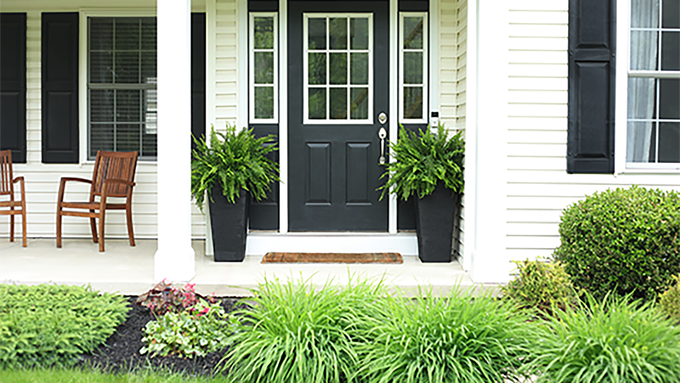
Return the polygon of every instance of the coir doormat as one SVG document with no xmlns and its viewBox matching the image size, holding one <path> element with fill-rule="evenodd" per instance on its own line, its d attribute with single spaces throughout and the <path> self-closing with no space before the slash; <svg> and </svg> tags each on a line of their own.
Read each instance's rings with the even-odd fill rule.
<svg viewBox="0 0 680 383">
<path fill-rule="evenodd" d="M 379 263 L 383 264 L 388 263 L 395 263 L 399 264 L 403 263 L 403 259 L 400 253 L 306 253 L 284 252 L 269 252 L 263 258 L 261 263 L 363 263 Z"/>
</svg>

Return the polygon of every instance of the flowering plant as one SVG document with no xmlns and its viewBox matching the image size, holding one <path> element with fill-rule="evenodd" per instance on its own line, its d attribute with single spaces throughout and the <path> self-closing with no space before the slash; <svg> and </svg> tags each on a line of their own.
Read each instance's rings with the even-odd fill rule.
<svg viewBox="0 0 680 383">
<path fill-rule="evenodd" d="M 149 353 L 153 356 L 159 355 L 164 356 L 176 354 L 185 357 L 204 356 L 208 353 L 218 351 L 227 347 L 230 343 L 229 338 L 234 325 L 231 318 L 218 303 L 211 303 L 199 298 L 196 304 L 184 311 L 178 312 L 169 312 L 163 315 L 156 320 L 148 322 L 144 330 L 145 335 L 142 340 L 146 345 L 140 350 L 140 354 Z"/>
<path fill-rule="evenodd" d="M 154 287 L 147 292 L 138 297 L 136 304 L 150 309 L 151 313 L 157 316 L 172 312 L 177 313 L 191 309 L 198 303 L 200 298 L 211 303 L 215 303 L 215 298 L 211 296 L 203 296 L 195 291 L 195 284 L 191 284 L 187 283 L 184 287 L 179 287 L 173 286 L 164 279 Z"/>
</svg>

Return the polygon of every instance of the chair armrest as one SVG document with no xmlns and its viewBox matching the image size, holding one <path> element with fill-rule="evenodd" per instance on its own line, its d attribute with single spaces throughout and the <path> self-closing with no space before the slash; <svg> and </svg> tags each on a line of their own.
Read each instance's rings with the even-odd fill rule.
<svg viewBox="0 0 680 383">
<path fill-rule="evenodd" d="M 76 177 L 62 177 L 60 181 L 62 183 L 70 181 L 82 182 L 92 184 L 92 180 L 85 179 Z"/>
<path fill-rule="evenodd" d="M 58 194 L 58 207 L 60 210 L 61 202 L 63 202 L 65 191 L 66 182 L 72 181 L 85 183 L 92 184 L 92 180 L 82 179 L 84 178 L 70 177 L 62 177 L 60 180 L 60 184 Z"/>
<path fill-rule="evenodd" d="M 15 183 L 19 182 L 21 189 L 22 197 L 22 201 L 24 200 L 24 196 L 23 198 L 25 192 L 24 189 L 24 177 L 22 176 L 18 176 L 17 178 L 16 176 L 12 182 Z"/>
</svg>

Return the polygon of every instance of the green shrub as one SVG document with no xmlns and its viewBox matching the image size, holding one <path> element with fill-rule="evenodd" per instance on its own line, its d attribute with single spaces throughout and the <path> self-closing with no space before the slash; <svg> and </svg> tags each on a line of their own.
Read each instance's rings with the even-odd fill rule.
<svg viewBox="0 0 680 383">
<path fill-rule="evenodd" d="M 601 298 L 611 291 L 621 296 L 632 294 L 634 298 L 653 300 L 671 283 L 671 276 L 680 272 L 680 193 L 633 187 L 629 189 L 617 189 L 593 194 L 565 209 L 559 228 L 561 243 L 555 252 L 555 258 L 564 264 L 576 287 L 590 291 L 596 298 Z"/>
<path fill-rule="evenodd" d="M 455 288 L 446 298 L 435 297 L 430 290 L 414 299 L 403 297 L 391 297 L 374 302 L 374 309 L 368 310 L 379 315 L 363 316 L 363 323 L 357 326 L 357 347 L 359 363 L 357 374 L 359 381 L 369 383 L 389 383 L 496 382 L 500 383 L 518 380 L 517 371 L 527 356 L 531 324 L 527 311 L 520 311 L 509 302 L 495 299 L 487 295 L 473 297 Z"/>
<path fill-rule="evenodd" d="M 576 298 L 576 294 L 568 275 L 560 262 L 545 262 L 540 260 L 532 261 L 528 260 L 515 262 L 518 274 L 515 278 L 502 288 L 504 298 L 513 301 L 520 307 L 526 309 L 537 309 L 541 313 L 549 315 L 556 309 L 564 310 L 568 306 L 574 305 Z"/>
<path fill-rule="evenodd" d="M 233 339 L 234 343 L 224 360 L 223 369 L 228 370 L 227 381 L 242 383 L 286 383 L 335 383 L 348 381 L 356 370 L 357 358 L 351 332 L 369 302 L 384 294 L 382 284 L 351 280 L 345 287 L 333 285 L 329 282 L 317 291 L 309 281 L 289 281 L 283 284 L 277 281 L 266 280 L 253 292 L 254 297 L 241 301 L 249 308 L 236 311 L 236 316 L 239 320 Z"/>
<path fill-rule="evenodd" d="M 590 383 L 609 382 L 642 383 L 680 382 L 680 328 L 673 325 L 652 308 L 652 301 L 642 304 L 638 301 L 632 302 L 618 296 L 606 296 L 601 304 L 588 294 L 586 304 L 581 304 L 578 311 L 568 307 L 564 312 L 560 311 L 543 326 L 537 328 L 532 354 L 525 368 L 539 375 L 538 383 L 567 382 Z"/>
<path fill-rule="evenodd" d="M 108 294 L 101 294 L 86 287 L 58 285 L 40 285 L 36 286 L 14 285 L 0 285 L 0 368 L 70 366 L 76 362 L 79 354 L 91 352 L 105 341 L 126 318 L 129 309 L 125 297 Z"/>
<path fill-rule="evenodd" d="M 149 353 L 152 357 L 159 355 L 163 356 L 176 355 L 191 358 L 195 356 L 204 356 L 208 353 L 221 350 L 229 346 L 229 336 L 233 329 L 229 317 L 219 304 L 212 304 L 200 299 L 196 305 L 184 311 L 177 312 L 169 312 L 157 318 L 157 320 L 148 322 L 144 330 L 145 335 L 142 340 L 146 345 L 141 349 L 140 354 Z"/>
<path fill-rule="evenodd" d="M 670 288 L 660 295 L 659 300 L 659 305 L 663 313 L 666 315 L 678 324 L 680 324 L 680 273 L 674 277 L 675 283 Z"/>
</svg>

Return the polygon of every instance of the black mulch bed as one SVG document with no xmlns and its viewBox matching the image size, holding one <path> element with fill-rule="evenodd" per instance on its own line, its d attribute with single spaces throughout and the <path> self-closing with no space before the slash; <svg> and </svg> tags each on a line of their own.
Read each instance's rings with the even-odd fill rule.
<svg viewBox="0 0 680 383">
<path fill-rule="evenodd" d="M 149 368 L 159 371 L 169 371 L 196 376 L 197 375 L 209 376 L 215 372 L 215 368 L 228 350 L 210 353 L 204 357 L 196 357 L 189 359 L 177 356 L 151 357 L 147 354 L 140 354 L 140 350 L 143 346 L 142 340 L 144 326 L 153 319 L 148 309 L 135 304 L 136 296 L 127 297 L 129 302 L 128 306 L 132 308 L 129 312 L 127 320 L 117 328 L 115 333 L 100 347 L 92 354 L 83 355 L 79 363 L 81 367 L 93 368 L 114 372 L 125 372 Z M 237 298 L 217 298 L 226 312 L 232 312 L 238 300 Z"/>
</svg>

